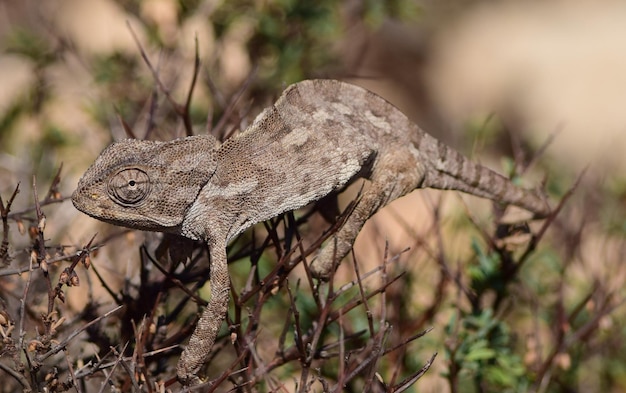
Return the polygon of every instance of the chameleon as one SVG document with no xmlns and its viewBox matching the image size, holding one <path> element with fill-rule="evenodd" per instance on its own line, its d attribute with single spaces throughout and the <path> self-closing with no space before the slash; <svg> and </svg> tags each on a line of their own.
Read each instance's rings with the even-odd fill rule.
<svg viewBox="0 0 626 393">
<path fill-rule="evenodd" d="M 328 277 L 334 261 L 347 255 L 366 220 L 388 203 L 419 188 L 455 190 L 524 208 L 540 219 L 550 214 L 550 206 L 541 192 L 518 187 L 505 177 L 470 160 L 425 132 L 394 106 L 376 94 L 357 86 L 336 80 L 305 80 L 288 87 L 273 105 L 263 110 L 246 130 L 220 143 L 212 135 L 197 135 L 164 142 L 129 139 L 115 142 L 105 149 L 81 178 L 71 200 L 75 207 L 90 216 L 115 225 L 142 230 L 166 232 L 205 242 L 209 248 L 211 268 L 211 296 L 177 364 L 177 377 L 184 386 L 202 383 L 198 374 L 207 360 L 227 311 L 230 284 L 227 266 L 226 247 L 230 240 L 252 225 L 306 205 L 340 191 L 356 179 L 365 178 L 369 183 L 341 227 L 319 252 L 309 268 L 316 277 Z"/>
</svg>

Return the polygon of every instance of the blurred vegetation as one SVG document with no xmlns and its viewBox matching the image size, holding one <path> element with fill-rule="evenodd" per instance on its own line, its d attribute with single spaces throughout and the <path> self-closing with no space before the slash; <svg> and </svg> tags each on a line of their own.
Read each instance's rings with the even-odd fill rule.
<svg viewBox="0 0 626 393">
<path fill-rule="evenodd" d="M 410 252 L 390 249 L 388 255 L 371 256 L 386 268 L 374 269 L 375 281 L 362 287 L 349 261 L 329 288 L 309 283 L 300 259 L 299 241 L 308 232 L 324 232 L 307 211 L 280 217 L 245 234 L 230 247 L 235 299 L 208 374 L 212 379 L 229 372 L 217 389 L 251 391 L 325 390 L 331 386 L 348 391 L 394 391 L 517 392 L 626 391 L 626 360 L 624 320 L 625 183 L 617 181 L 595 192 L 578 189 L 556 219 L 526 227 L 504 224 L 499 206 L 487 219 L 473 217 L 462 209 L 445 209 L 438 203 L 433 204 L 433 222 L 426 232 L 414 234 Z M 106 381 L 120 391 L 154 391 L 173 377 L 178 350 L 158 351 L 184 342 L 198 308 L 169 280 L 174 277 L 207 298 L 208 261 L 203 245 L 194 245 L 191 263 L 183 265 L 163 251 L 183 246 L 152 234 L 138 240 L 126 230 L 85 225 L 66 198 L 81 172 L 110 140 L 125 136 L 124 123 L 139 138 L 169 139 L 183 135 L 183 118 L 161 90 L 135 45 L 114 44 L 108 52 L 91 48 L 56 22 L 55 1 L 43 14 L 35 1 L 6 6 L 4 11 L 15 23 L 1 32 L 2 60 L 15 59 L 24 81 L 0 105 L 0 204 L 3 222 L 0 279 L 0 372 L 6 393 L 30 386 L 37 391 L 90 391 Z M 374 35 L 387 21 L 419 25 L 430 14 L 412 0 L 339 2 L 335 1 L 128 1 L 109 2 L 117 16 L 139 21 L 131 24 L 159 77 L 177 103 L 183 104 L 190 86 L 195 54 L 183 27 L 198 18 L 211 34 L 198 36 L 202 65 L 188 112 L 195 133 L 211 131 L 222 137 L 241 129 L 288 84 L 305 78 L 347 76 L 354 72 L 342 54 L 350 30 Z M 468 125 L 468 138 L 480 145 L 500 141 L 506 124 L 496 117 L 478 125 Z M 551 173 L 547 188 L 557 205 L 575 181 L 575 173 Z M 533 151 L 521 143 L 517 147 L 529 157 L 504 159 L 502 171 L 521 182 Z M 75 335 L 85 325 L 109 312 L 115 304 L 125 309 Z M 319 328 L 320 336 L 313 360 L 300 340 L 312 340 Z M 36 210 L 31 188 L 35 174 L 44 215 Z M 121 276 L 127 259 L 140 266 L 135 277 Z M 430 370 L 420 377 L 434 353 L 439 353 Z M 10 198 L 20 181 L 20 193 Z M 163 264 L 166 273 L 151 268 Z"/>
</svg>

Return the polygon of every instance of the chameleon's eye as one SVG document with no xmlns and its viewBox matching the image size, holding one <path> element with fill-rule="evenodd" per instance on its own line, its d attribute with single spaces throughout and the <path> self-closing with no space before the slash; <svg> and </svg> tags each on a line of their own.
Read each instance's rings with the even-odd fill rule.
<svg viewBox="0 0 626 393">
<path fill-rule="evenodd" d="M 144 201 L 151 188 L 150 180 L 147 174 L 142 170 L 135 168 L 124 169 L 116 173 L 110 180 L 108 184 L 108 190 L 109 194 L 115 202 L 124 206 L 135 206 Z"/>
</svg>

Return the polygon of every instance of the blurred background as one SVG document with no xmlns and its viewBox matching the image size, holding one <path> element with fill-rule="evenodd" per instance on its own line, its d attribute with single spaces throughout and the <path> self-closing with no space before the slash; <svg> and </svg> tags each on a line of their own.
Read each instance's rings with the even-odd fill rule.
<svg viewBox="0 0 626 393">
<path fill-rule="evenodd" d="M 121 122 L 128 124 L 138 138 L 165 140 L 185 135 L 183 125 L 155 83 L 133 37 L 133 32 L 173 98 L 183 104 L 193 77 L 196 44 L 201 64 L 190 107 L 194 130 L 199 135 L 218 123 L 231 98 L 246 84 L 232 127 L 242 129 L 290 83 L 311 78 L 339 78 L 366 87 L 395 104 L 426 131 L 478 161 L 532 188 L 544 182 L 555 206 L 586 168 L 586 174 L 541 243 L 536 255 L 505 285 L 508 298 L 501 304 L 480 285 L 490 285 L 485 272 L 491 262 L 466 211 L 489 228 L 490 204 L 474 198 L 420 191 L 398 201 L 371 220 L 357 241 L 356 258 L 366 266 L 381 259 L 387 239 L 391 251 L 398 253 L 406 247 L 435 242 L 459 277 L 481 294 L 480 308 L 460 299 L 455 285 L 440 289 L 440 266 L 420 252 L 402 256 L 401 267 L 412 271 L 410 314 L 425 318 L 415 327 L 436 327 L 423 344 L 412 349 L 421 362 L 435 351 L 440 353 L 434 367 L 414 386 L 415 391 L 455 391 L 626 392 L 626 343 L 624 299 L 626 199 L 626 3 L 619 1 L 360 0 L 304 2 L 293 0 L 119 0 L 0 0 L 0 195 L 6 201 L 18 182 L 22 189 L 12 208 L 17 211 L 32 205 L 32 176 L 45 189 L 63 164 L 60 192 L 68 197 L 85 169 L 111 141 L 127 137 Z M 101 237 L 113 229 L 81 215 L 67 202 L 46 208 L 48 234 L 53 242 L 75 246 L 87 242 L 97 231 Z M 138 249 L 145 236 L 137 233 L 117 240 L 122 246 L 105 248 L 98 256 L 111 282 L 133 281 Z M 11 246 L 15 265 L 28 258 L 29 237 L 12 231 Z M 428 236 L 436 219 L 432 201 L 441 204 L 445 245 Z M 499 341 L 478 335 L 478 326 L 497 326 Z M 66 313 L 83 308 L 85 299 L 68 296 Z M 474 345 L 462 349 L 461 340 Z"/>
</svg>

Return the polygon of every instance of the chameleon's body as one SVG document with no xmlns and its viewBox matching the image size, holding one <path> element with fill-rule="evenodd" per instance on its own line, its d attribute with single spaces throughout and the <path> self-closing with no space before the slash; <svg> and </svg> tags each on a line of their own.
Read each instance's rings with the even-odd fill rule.
<svg viewBox="0 0 626 393">
<path fill-rule="evenodd" d="M 457 152 L 428 135 L 391 104 L 374 94 L 353 85 L 331 80 L 303 81 L 290 86 L 273 106 L 263 111 L 246 131 L 220 145 L 212 136 L 195 136 L 168 142 L 126 140 L 111 144 L 98 158 L 81 179 L 72 199 L 77 208 L 92 217 L 118 225 L 139 229 L 174 233 L 208 242 L 211 255 L 211 299 L 178 364 L 178 376 L 185 384 L 198 383 L 197 373 L 207 358 L 227 310 L 229 283 L 226 261 L 226 245 L 235 236 L 253 224 L 306 205 L 342 188 L 357 177 L 366 177 L 371 183 L 340 230 L 312 263 L 312 269 L 319 277 L 328 274 L 334 258 L 342 258 L 347 254 L 365 221 L 381 207 L 417 188 L 427 187 L 458 190 L 525 208 L 539 217 L 549 214 L 549 205 L 536 193 L 516 187 L 509 180 L 486 168 L 473 163 Z"/>
</svg>

